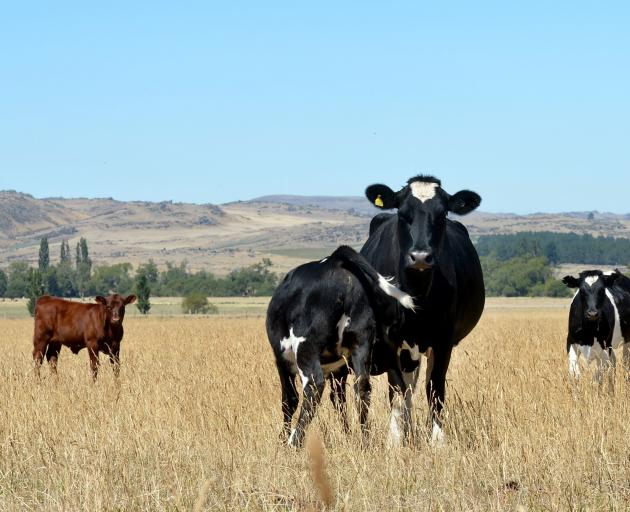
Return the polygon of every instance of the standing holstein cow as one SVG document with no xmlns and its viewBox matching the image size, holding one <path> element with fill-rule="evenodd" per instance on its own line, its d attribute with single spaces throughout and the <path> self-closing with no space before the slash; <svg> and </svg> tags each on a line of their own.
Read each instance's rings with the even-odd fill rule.
<svg viewBox="0 0 630 512">
<path fill-rule="evenodd" d="M 267 311 L 266 326 L 268 337 L 274 353 L 282 391 L 283 430 L 290 446 L 300 446 L 307 427 L 314 415 L 324 389 L 325 379 L 329 378 L 333 387 L 330 397 L 342 416 L 344 430 L 348 430 L 345 400 L 345 386 L 349 367 L 354 373 L 361 428 L 365 436 L 370 394 L 370 370 L 373 345 L 398 315 L 400 307 L 413 308 L 413 300 L 380 275 L 352 248 L 342 245 L 330 256 L 318 262 L 306 263 L 289 272 L 274 292 Z M 291 431 L 291 422 L 299 401 L 295 380 L 298 373 L 302 384 L 303 402 L 295 428 Z"/>
<path fill-rule="evenodd" d="M 451 195 L 441 188 L 441 181 L 433 177 L 421 175 L 410 179 L 405 187 L 396 192 L 383 184 L 371 185 L 366 190 L 366 197 L 380 209 L 398 209 L 395 214 L 381 213 L 371 221 L 369 237 L 360 252 L 380 274 L 395 277 L 402 291 L 413 297 L 418 307 L 415 311 L 401 311 L 390 346 L 398 347 L 393 358 L 390 353 L 374 358 L 373 365 L 388 373 L 392 411 L 390 426 L 390 442 L 397 445 L 411 433 L 411 406 L 420 368 L 420 353 L 427 356 L 426 396 L 429 404 L 432 442 L 441 443 L 444 437 L 441 416 L 445 395 L 445 383 L 452 350 L 476 325 L 484 309 L 485 294 L 482 270 L 478 256 L 465 227 L 460 223 L 448 218 L 449 212 L 463 216 L 477 208 L 482 199 L 475 192 L 464 190 Z M 405 398 L 401 402 L 395 398 L 398 392 Z M 402 374 L 402 381 L 397 377 Z"/>
<path fill-rule="evenodd" d="M 578 278 L 568 275 L 563 278 L 563 282 L 570 288 L 577 289 L 570 308 L 568 325 L 567 348 L 570 375 L 576 378 L 580 377 L 579 358 L 581 354 L 587 362 L 595 360 L 598 367 L 593 377 L 599 382 L 605 369 L 615 366 L 616 360 L 614 350 L 623 346 L 623 365 L 627 367 L 630 361 L 630 280 L 618 271 L 604 273 L 599 270 L 582 271 Z"/>
<path fill-rule="evenodd" d="M 36 303 L 33 342 L 33 357 L 35 361 L 37 376 L 45 354 L 54 374 L 57 370 L 57 361 L 62 345 L 67 346 L 75 354 L 84 348 L 88 349 L 93 379 L 97 377 L 99 362 L 99 351 L 108 354 L 116 376 L 118 376 L 120 363 L 120 344 L 124 334 L 123 323 L 126 305 L 132 303 L 136 300 L 135 294 L 124 297 L 116 294 L 106 297 L 96 296 L 96 304 L 85 304 L 43 295 Z"/>
</svg>

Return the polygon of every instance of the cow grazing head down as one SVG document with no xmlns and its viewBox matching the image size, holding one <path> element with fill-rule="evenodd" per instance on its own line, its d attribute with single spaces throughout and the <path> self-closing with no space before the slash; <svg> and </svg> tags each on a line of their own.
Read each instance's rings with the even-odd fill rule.
<svg viewBox="0 0 630 512">
<path fill-rule="evenodd" d="M 598 270 L 584 271 L 579 274 L 579 278 L 569 275 L 565 276 L 562 280 L 565 285 L 570 288 L 576 288 L 581 301 L 583 319 L 590 322 L 598 322 L 602 315 L 602 309 L 606 301 L 606 288 L 611 287 L 620 274 L 616 271 L 612 273 L 604 273 Z"/>
<path fill-rule="evenodd" d="M 125 306 L 136 301 L 136 295 L 130 295 L 126 297 L 117 294 L 113 294 L 106 297 L 100 296 L 95 297 L 96 302 L 105 306 L 108 321 L 112 324 L 115 325 L 121 324 L 124 318 L 125 310 Z"/>
<path fill-rule="evenodd" d="M 421 271 L 430 269 L 439 264 L 439 258 L 445 231 L 448 211 L 460 215 L 465 215 L 478 207 L 482 198 L 475 192 L 464 190 L 451 195 L 441 188 L 441 181 L 433 177 L 420 175 L 409 180 L 406 186 L 397 192 L 382 184 L 371 185 L 366 190 L 366 196 L 374 205 L 382 209 L 398 209 L 398 240 L 402 266 L 409 270 Z"/>
</svg>

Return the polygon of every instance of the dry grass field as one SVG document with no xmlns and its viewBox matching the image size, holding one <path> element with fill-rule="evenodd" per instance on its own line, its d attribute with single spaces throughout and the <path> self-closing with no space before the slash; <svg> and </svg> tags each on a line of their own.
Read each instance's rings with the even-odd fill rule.
<svg viewBox="0 0 630 512">
<path fill-rule="evenodd" d="M 122 355 L 123 369 L 117 383 L 105 361 L 96 385 L 91 382 L 86 352 L 75 356 L 63 348 L 57 379 L 45 367 L 39 382 L 33 377 L 30 355 L 31 320 L 0 318 L 0 350 L 4 357 L 0 370 L 0 510 L 278 510 L 320 510 L 320 498 L 310 477 L 307 452 L 290 450 L 279 442 L 280 420 L 279 385 L 261 317 L 133 317 L 126 318 Z M 478 328 L 454 353 L 447 394 L 447 444 L 440 448 L 431 447 L 421 434 L 413 446 L 389 450 L 385 444 L 388 420 L 387 389 L 383 378 L 375 378 L 371 414 L 371 445 L 362 449 L 353 410 L 353 435 L 344 437 L 327 396 L 311 429 L 321 433 L 335 510 L 630 510 L 630 388 L 618 370 L 614 395 L 584 380 L 575 387 L 568 382 L 564 346 L 567 301 L 491 301 Z M 414 406 L 422 434 L 427 409 L 423 397 Z"/>
</svg>

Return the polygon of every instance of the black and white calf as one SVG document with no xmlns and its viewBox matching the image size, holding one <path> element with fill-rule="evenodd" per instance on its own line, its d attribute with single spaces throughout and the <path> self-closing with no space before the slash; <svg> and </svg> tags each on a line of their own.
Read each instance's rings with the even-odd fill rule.
<svg viewBox="0 0 630 512">
<path fill-rule="evenodd" d="M 370 395 L 370 371 L 373 346 L 398 316 L 400 307 L 413 309 L 413 300 L 373 269 L 365 259 L 350 247 L 341 246 L 329 257 L 302 265 L 289 272 L 275 291 L 268 308 L 266 323 L 268 338 L 273 349 L 282 390 L 282 405 L 284 433 L 290 445 L 297 446 L 301 444 L 307 427 L 314 415 L 324 389 L 325 379 L 330 378 L 332 386 L 331 399 L 342 415 L 344 429 L 348 429 L 345 400 L 345 384 L 350 366 L 355 375 L 355 389 L 358 400 L 360 424 L 365 435 Z M 291 432 L 291 421 L 299 402 L 294 380 L 299 373 L 303 390 L 303 404 L 295 427 Z"/>
<path fill-rule="evenodd" d="M 628 366 L 630 360 L 630 280 L 618 271 L 604 273 L 598 270 L 580 272 L 579 278 L 568 275 L 562 279 L 568 287 L 577 289 L 570 308 L 568 325 L 567 348 L 569 364 L 569 374 L 577 379 L 580 375 L 579 360 L 581 354 L 587 362 L 596 361 L 597 369 L 594 378 L 600 382 L 604 369 L 615 366 L 616 360 L 614 349 L 623 347 L 624 366 Z"/>
<path fill-rule="evenodd" d="M 367 188 L 366 195 L 371 202 L 381 209 L 398 209 L 395 214 L 381 213 L 371 221 L 369 237 L 361 252 L 377 271 L 384 275 L 394 276 L 403 291 L 413 296 L 418 306 L 415 312 L 403 311 L 390 332 L 389 344 L 383 344 L 384 351 L 374 357 L 373 366 L 387 372 L 390 385 L 390 399 L 392 406 L 392 416 L 390 424 L 390 440 L 397 445 L 411 430 L 411 401 L 420 369 L 420 353 L 427 355 L 426 395 L 429 403 L 433 442 L 441 443 L 443 436 L 440 415 L 444 402 L 446 375 L 453 348 L 476 326 L 484 307 L 485 295 L 482 271 L 478 256 L 465 227 L 460 223 L 447 217 L 450 212 L 463 216 L 477 208 L 482 198 L 473 191 L 463 190 L 451 196 L 441 187 L 440 180 L 430 176 L 418 176 L 409 180 L 406 186 L 396 192 L 385 185 L 377 184 Z M 398 398 L 394 390 L 405 397 L 401 404 Z M 387 347 L 392 347 L 393 353 L 387 353 Z M 398 377 L 402 371 L 402 382 Z"/>
</svg>

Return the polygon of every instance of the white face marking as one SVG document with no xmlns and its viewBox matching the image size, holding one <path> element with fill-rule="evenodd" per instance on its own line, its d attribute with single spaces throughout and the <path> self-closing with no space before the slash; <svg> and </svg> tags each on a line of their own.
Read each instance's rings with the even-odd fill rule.
<svg viewBox="0 0 630 512">
<path fill-rule="evenodd" d="M 619 348 L 624 341 L 621 330 L 620 325 L 620 318 L 617 306 L 613 296 L 609 289 L 605 289 L 605 293 L 607 297 L 610 301 L 612 305 L 614 312 L 614 320 L 613 333 L 611 343 L 613 349 Z"/>
<path fill-rule="evenodd" d="M 599 277 L 597 276 L 589 276 L 585 278 L 585 283 L 590 287 L 592 287 L 593 284 L 598 281 Z"/>
<path fill-rule="evenodd" d="M 414 310 L 415 306 L 413 300 L 413 298 L 395 286 L 390 283 L 393 278 L 388 279 L 379 274 L 378 275 L 378 284 L 381 289 L 386 294 L 391 297 L 395 298 L 402 306 L 408 309 Z"/>
<path fill-rule="evenodd" d="M 422 202 L 426 201 L 436 196 L 436 191 L 439 186 L 437 183 L 415 181 L 409 184 L 411 191 L 412 195 Z"/>
<path fill-rule="evenodd" d="M 280 343 L 283 350 L 282 357 L 292 364 L 293 371 L 297 370 L 300 376 L 303 388 L 305 388 L 308 380 L 298 366 L 296 357 L 300 344 L 306 340 L 306 338 L 295 336 L 293 331 L 293 327 L 290 327 L 289 337 L 282 339 Z"/>
<path fill-rule="evenodd" d="M 569 373 L 570 377 L 577 379 L 580 377 L 579 358 L 580 349 L 578 344 L 572 344 L 570 347 L 568 356 L 569 362 Z"/>
</svg>

